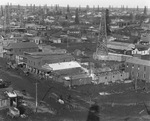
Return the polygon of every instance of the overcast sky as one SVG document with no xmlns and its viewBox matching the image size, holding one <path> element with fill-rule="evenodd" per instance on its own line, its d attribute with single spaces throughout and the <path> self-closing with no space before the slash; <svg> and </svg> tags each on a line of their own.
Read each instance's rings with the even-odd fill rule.
<svg viewBox="0 0 150 121">
<path fill-rule="evenodd" d="M 126 7 L 128 4 L 128 7 L 137 7 L 137 5 L 142 8 L 144 8 L 144 6 L 150 7 L 150 0 L 0 0 L 0 5 L 5 5 L 9 3 L 11 3 L 17 5 L 17 4 L 24 5 L 29 4 L 27 5 L 33 4 L 38 5 L 42 5 L 40 6 L 47 4 L 48 6 L 53 5 L 59 4 L 59 6 L 67 6 L 67 4 L 68 4 L 73 7 L 78 7 L 80 5 L 84 7 L 87 5 L 90 5 L 88 6 L 93 7 L 93 5 L 98 6 L 98 4 L 101 8 L 101 6 L 106 7 L 108 7 L 110 5 L 114 7 L 121 7 L 121 5 L 124 5 Z"/>
</svg>

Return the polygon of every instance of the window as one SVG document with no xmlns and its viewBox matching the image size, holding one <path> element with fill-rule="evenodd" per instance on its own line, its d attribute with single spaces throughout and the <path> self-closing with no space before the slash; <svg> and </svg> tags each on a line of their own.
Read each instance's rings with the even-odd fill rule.
<svg viewBox="0 0 150 121">
<path fill-rule="evenodd" d="M 134 76 L 134 72 L 132 70 L 131 75 Z"/>
<path fill-rule="evenodd" d="M 146 71 L 146 66 L 144 66 L 144 71 Z"/>
<path fill-rule="evenodd" d="M 138 64 L 138 70 L 140 70 L 140 66 Z"/>
<path fill-rule="evenodd" d="M 144 80 L 146 78 L 146 74 L 144 72 L 143 76 Z"/>
<path fill-rule="evenodd" d="M 137 73 L 137 77 L 139 77 L 139 73 Z"/>
</svg>

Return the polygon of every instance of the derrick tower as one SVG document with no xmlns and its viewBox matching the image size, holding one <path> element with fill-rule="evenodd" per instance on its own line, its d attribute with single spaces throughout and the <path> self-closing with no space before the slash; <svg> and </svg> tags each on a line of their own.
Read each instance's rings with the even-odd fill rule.
<svg viewBox="0 0 150 121">
<path fill-rule="evenodd" d="M 108 54 L 107 41 L 107 37 L 106 22 L 106 11 L 104 10 L 103 9 L 100 23 L 99 29 L 99 31 L 100 29 L 98 38 L 97 43 L 96 52 L 96 56 L 107 56 Z"/>
<path fill-rule="evenodd" d="M 10 20 L 9 16 L 10 18 L 9 13 L 10 15 L 9 10 L 9 4 L 5 6 L 5 9 L 4 18 L 5 16 L 4 21 L 4 28 L 6 29 L 7 28 L 9 24 L 9 18 Z"/>
</svg>

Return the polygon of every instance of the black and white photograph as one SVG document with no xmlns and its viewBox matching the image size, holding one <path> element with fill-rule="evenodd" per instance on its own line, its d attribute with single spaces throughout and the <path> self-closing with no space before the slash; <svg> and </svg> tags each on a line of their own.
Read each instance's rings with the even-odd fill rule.
<svg viewBox="0 0 150 121">
<path fill-rule="evenodd" d="M 64 0 L 0 0 L 0 121 L 150 121 L 150 0 Z"/>
</svg>

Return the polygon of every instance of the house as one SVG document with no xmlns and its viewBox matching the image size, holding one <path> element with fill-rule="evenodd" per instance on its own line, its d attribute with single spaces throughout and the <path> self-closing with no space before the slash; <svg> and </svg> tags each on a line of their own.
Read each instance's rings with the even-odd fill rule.
<svg viewBox="0 0 150 121">
<path fill-rule="evenodd" d="M 150 46 L 149 45 L 137 44 L 136 44 L 134 49 L 132 50 L 132 54 L 133 56 L 142 55 L 149 55 L 150 53 Z"/>
<path fill-rule="evenodd" d="M 36 43 L 37 44 L 42 44 L 42 42 L 43 38 L 41 37 L 35 36 L 37 37 L 33 37 L 31 41 L 32 42 Z"/>
<path fill-rule="evenodd" d="M 51 42 L 54 43 L 61 43 L 61 38 L 54 38 L 50 39 Z"/>
<path fill-rule="evenodd" d="M 7 46 L 4 47 L 4 52 L 5 50 L 4 57 L 5 58 L 12 60 L 15 60 L 16 58 L 16 56 L 21 55 L 23 55 L 24 52 L 38 52 L 39 48 L 38 48 L 37 44 L 30 42 L 20 42 L 16 43 L 11 43 Z"/>
<path fill-rule="evenodd" d="M 0 110 L 6 109 L 13 106 L 17 106 L 17 95 L 13 90 L 12 88 L 1 88 L 0 91 Z"/>
<path fill-rule="evenodd" d="M 150 81 L 150 61 L 148 60 L 144 60 L 139 58 L 133 57 L 134 58 L 129 58 L 131 59 L 126 60 L 125 65 L 125 71 L 128 72 L 129 72 L 129 77 L 130 75 L 131 79 L 136 79 L 143 80 L 149 83 Z"/>
<path fill-rule="evenodd" d="M 4 92 L 5 92 L 2 88 L 0 91 L 0 110 L 6 109 L 10 107 L 10 99 L 6 96 Z"/>
<path fill-rule="evenodd" d="M 148 23 L 142 23 L 141 28 L 145 30 L 150 30 L 150 22 Z"/>
<path fill-rule="evenodd" d="M 150 44 L 150 34 L 145 35 L 141 36 L 140 43 L 142 44 L 146 44 L 144 45 Z"/>
<path fill-rule="evenodd" d="M 5 40 L 1 40 L 0 43 L 0 57 L 3 57 L 3 53 L 5 52 L 4 47 L 11 43 L 16 43 L 17 41 L 11 39 L 9 40 L 5 39 L 7 40 L 3 39 Z"/>
<path fill-rule="evenodd" d="M 142 55 L 150 55 L 150 48 L 143 48 L 139 49 L 135 48 L 137 49 L 132 50 L 132 54 L 135 55 L 137 54 Z"/>
</svg>

